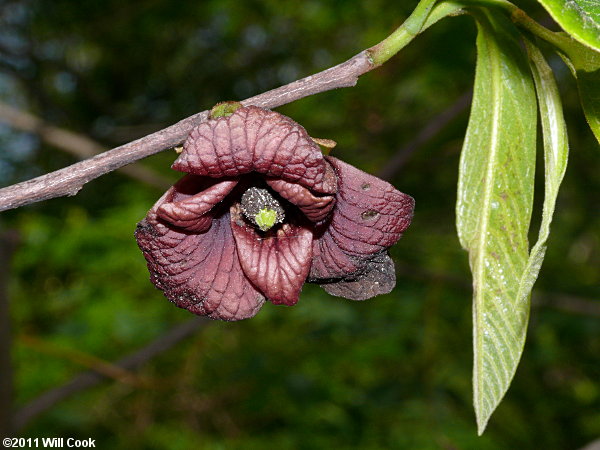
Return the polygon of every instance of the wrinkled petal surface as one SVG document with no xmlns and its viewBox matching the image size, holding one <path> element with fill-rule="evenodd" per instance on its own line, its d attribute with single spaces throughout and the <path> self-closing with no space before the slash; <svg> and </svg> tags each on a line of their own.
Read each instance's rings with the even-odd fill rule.
<svg viewBox="0 0 600 450">
<path fill-rule="evenodd" d="M 171 228 L 156 220 L 156 216 L 151 211 L 143 221 L 139 223 L 136 232 L 136 239 L 145 256 L 151 276 L 151 281 L 164 292 L 165 296 L 179 307 L 187 309 L 193 313 L 227 321 L 240 320 L 254 316 L 264 303 L 264 297 L 246 278 L 240 265 L 234 239 L 232 234 L 228 212 L 213 220 L 212 226 L 207 232 L 200 234 L 182 232 Z"/>
<path fill-rule="evenodd" d="M 237 184 L 237 180 L 227 180 L 223 181 L 192 175 L 187 175 L 177 182 L 156 205 L 156 216 L 177 227 L 189 231 L 202 232 L 210 229 L 214 214 L 208 213 L 230 193 Z"/>
<path fill-rule="evenodd" d="M 266 181 L 269 186 L 285 199 L 297 206 L 308 219 L 314 222 L 318 222 L 324 220 L 332 210 L 335 204 L 335 197 L 331 195 L 316 196 L 308 189 L 298 184 L 288 182 L 281 179 L 267 179 Z"/>
<path fill-rule="evenodd" d="M 409 196 L 395 189 L 391 184 L 364 172 L 333 157 L 326 157 L 334 168 L 338 177 L 338 192 L 330 224 L 313 243 L 313 261 L 310 274 L 310 281 L 341 279 L 352 279 L 353 275 L 366 272 L 365 266 L 374 255 L 380 253 L 396 242 L 411 222 L 415 201 Z"/>
<path fill-rule="evenodd" d="M 241 265 L 246 276 L 272 303 L 277 304 L 294 305 L 297 301 L 303 284 L 308 276 L 312 254 L 312 246 L 313 234 L 309 228 L 291 223 L 286 223 L 275 231 L 260 235 L 243 219 L 239 205 L 234 205 L 231 209 L 231 225 L 236 243 Z"/>
<path fill-rule="evenodd" d="M 352 278 L 325 284 L 321 284 L 325 291 L 332 295 L 354 300 L 363 300 L 371 298 L 375 296 L 391 292 L 396 283 L 395 268 L 393 261 L 386 253 L 381 253 L 366 262 L 363 272 Z"/>
<path fill-rule="evenodd" d="M 317 282 L 330 294 L 361 301 L 391 291 L 395 284 L 394 265 L 386 250 L 400 238 L 412 219 L 414 200 L 388 183 L 332 157 L 325 157 L 303 127 L 287 117 L 265 109 L 251 106 L 238 108 L 231 116 L 207 120 L 193 129 L 172 168 L 188 173 L 161 197 L 138 226 L 135 237 L 147 261 L 152 281 L 173 303 L 194 313 L 215 319 L 238 320 L 254 316 L 267 299 L 276 304 L 294 305 L 297 301 L 304 282 Z M 272 201 L 277 203 L 279 221 L 272 228 L 259 226 L 269 231 L 260 231 L 243 216 L 239 201 L 252 188 L 263 189 L 265 183 L 274 191 Z M 254 215 L 267 213 L 264 199 L 254 199 L 258 209 Z"/>
<path fill-rule="evenodd" d="M 289 118 L 278 113 L 253 106 L 240 108 L 231 116 L 208 120 L 195 127 L 184 144 L 183 151 L 171 168 L 179 171 L 217 178 L 240 175 L 255 172 L 297 183 L 319 193 L 334 193 L 336 188 L 336 181 L 318 146 L 309 136 L 304 128 Z"/>
</svg>

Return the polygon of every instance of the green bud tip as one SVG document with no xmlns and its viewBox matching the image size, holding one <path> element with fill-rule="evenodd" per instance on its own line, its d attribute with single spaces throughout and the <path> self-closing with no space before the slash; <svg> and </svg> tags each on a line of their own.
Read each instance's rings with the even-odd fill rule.
<svg viewBox="0 0 600 450">
<path fill-rule="evenodd" d="M 238 109 L 243 106 L 241 103 L 233 101 L 224 101 L 226 102 L 221 102 L 215 105 L 211 110 L 209 114 L 209 118 L 213 119 L 221 117 L 227 117 L 231 115 Z"/>
<path fill-rule="evenodd" d="M 274 209 L 263 208 L 256 214 L 254 218 L 256 223 L 260 230 L 264 232 L 269 230 L 276 223 L 277 219 L 277 213 Z"/>
</svg>

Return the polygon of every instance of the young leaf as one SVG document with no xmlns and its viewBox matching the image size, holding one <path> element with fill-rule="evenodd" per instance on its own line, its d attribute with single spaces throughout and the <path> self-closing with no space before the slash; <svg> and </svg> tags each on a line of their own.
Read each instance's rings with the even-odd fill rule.
<svg viewBox="0 0 600 450">
<path fill-rule="evenodd" d="M 600 51 L 600 2 L 587 0 L 538 0 L 545 8 L 561 27 L 576 39 L 586 45 Z"/>
<path fill-rule="evenodd" d="M 536 101 L 533 83 L 526 59 L 520 48 L 516 28 L 503 16 L 474 12 L 478 28 L 477 47 L 478 53 L 472 110 L 460 161 L 457 212 L 457 228 L 461 245 L 468 250 L 474 286 L 473 312 L 474 328 L 474 371 L 473 375 L 474 403 L 479 433 L 483 432 L 490 417 L 506 392 L 513 377 L 523 349 L 530 305 L 519 298 L 519 284 L 527 265 L 528 249 L 527 235 L 531 216 L 535 162 L 536 126 Z"/>
<path fill-rule="evenodd" d="M 558 192 L 566 169 L 568 157 L 568 143 L 566 126 L 558 89 L 551 69 L 538 48 L 533 44 L 525 39 L 526 46 L 529 57 L 536 89 L 542 126 L 543 136 L 545 171 L 545 187 L 542 217 L 538 240 L 531 250 L 525 270 L 520 280 L 517 301 L 523 304 L 529 304 L 530 296 L 533 285 L 537 277 L 546 252 L 546 244 L 550 231 L 550 226 L 554 212 Z"/>
</svg>

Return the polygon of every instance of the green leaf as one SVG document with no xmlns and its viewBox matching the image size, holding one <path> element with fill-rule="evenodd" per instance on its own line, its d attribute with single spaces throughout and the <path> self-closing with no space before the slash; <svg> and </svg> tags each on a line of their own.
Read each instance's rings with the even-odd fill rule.
<svg viewBox="0 0 600 450">
<path fill-rule="evenodd" d="M 523 349 L 529 313 L 529 303 L 519 299 L 519 283 L 527 267 L 528 249 L 527 236 L 531 217 L 535 163 L 536 129 L 536 101 L 534 88 L 526 58 L 521 50 L 516 29 L 504 16 L 475 12 L 478 28 L 477 47 L 478 53 L 472 110 L 460 161 L 457 212 L 457 228 L 461 245 L 468 250 L 474 286 L 473 312 L 474 326 L 474 370 L 473 377 L 474 403 L 479 433 L 483 432 L 491 415 L 506 392 L 514 375 Z"/>
<path fill-rule="evenodd" d="M 577 71 L 577 80 L 581 101 L 587 121 L 598 141 L 600 144 L 600 69 L 591 72 L 583 71 L 584 70 Z"/>
<path fill-rule="evenodd" d="M 564 32 L 555 32 L 548 35 L 547 40 L 557 48 L 560 55 L 575 75 L 577 71 L 584 70 L 582 71 L 592 72 L 600 68 L 600 51 L 594 50 L 580 43 Z"/>
<path fill-rule="evenodd" d="M 524 39 L 529 57 L 537 94 L 543 134 L 545 173 L 545 185 L 542 218 L 538 238 L 530 253 L 525 270 L 520 280 L 517 301 L 522 304 L 529 304 L 532 287 L 539 273 L 546 252 L 547 242 L 550 232 L 550 226 L 554 212 L 559 189 L 566 170 L 568 157 L 568 146 L 567 131 L 558 89 L 551 69 L 538 48 L 526 39 Z"/>
<path fill-rule="evenodd" d="M 561 27 L 576 39 L 586 45 L 600 51 L 600 3 L 596 0 L 538 0 L 546 9 Z"/>
<path fill-rule="evenodd" d="M 580 94 L 580 98 L 586 118 L 593 132 L 600 144 L 600 52 L 591 49 L 574 40 L 565 33 L 551 33 L 545 38 L 557 48 L 559 54 L 571 70 L 577 81 Z"/>
</svg>

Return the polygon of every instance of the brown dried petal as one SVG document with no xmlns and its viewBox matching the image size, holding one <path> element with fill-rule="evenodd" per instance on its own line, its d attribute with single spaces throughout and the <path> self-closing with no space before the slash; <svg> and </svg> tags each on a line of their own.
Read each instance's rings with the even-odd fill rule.
<svg viewBox="0 0 600 450">
<path fill-rule="evenodd" d="M 229 212 L 213 220 L 212 228 L 202 234 L 180 232 L 152 219 L 152 215 L 140 222 L 136 231 L 136 239 L 146 259 L 153 283 L 162 290 L 167 298 L 178 306 L 199 315 L 206 315 L 211 318 L 232 321 L 253 317 L 264 303 L 264 298 L 246 278 L 240 265 L 230 225 Z"/>
<path fill-rule="evenodd" d="M 210 178 L 188 175 L 178 181 L 156 205 L 156 216 L 179 228 L 192 232 L 203 232 L 209 229 L 214 215 L 209 212 L 228 195 L 237 184 L 237 180 L 216 181 Z"/>
<path fill-rule="evenodd" d="M 236 242 L 241 265 L 246 276 L 269 300 L 275 304 L 293 305 L 297 302 L 302 286 L 306 280 L 309 271 L 312 254 L 312 243 L 313 235 L 311 230 L 303 226 L 286 223 L 276 230 L 260 236 L 254 228 L 246 223 L 243 219 L 239 205 L 233 205 L 231 209 L 231 225 Z"/>
<path fill-rule="evenodd" d="M 278 113 L 253 106 L 239 108 L 233 115 L 206 121 L 194 128 L 184 144 L 183 151 L 171 168 L 179 171 L 217 178 L 229 176 L 237 176 L 251 172 L 259 172 L 271 177 L 282 178 L 290 182 L 296 182 L 316 192 L 323 193 L 335 193 L 335 181 L 317 144 L 313 142 L 304 128 L 289 118 Z"/>
<path fill-rule="evenodd" d="M 397 190 L 387 182 L 364 172 L 333 157 L 326 157 L 333 166 L 338 176 L 338 191 L 330 225 L 320 237 L 313 242 L 313 250 L 314 256 L 310 276 L 311 280 L 346 278 L 350 275 L 362 271 L 367 261 L 396 242 L 410 223 L 413 214 L 414 200 L 409 196 Z"/>
<path fill-rule="evenodd" d="M 392 259 L 385 253 L 377 254 L 373 259 L 367 261 L 362 273 L 352 278 L 326 284 L 321 284 L 325 291 L 332 295 L 338 296 L 354 300 L 365 300 L 375 296 L 391 292 L 394 287 L 396 282 L 395 269 Z"/>
</svg>

